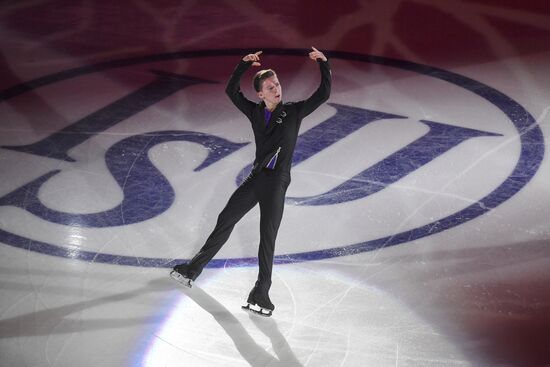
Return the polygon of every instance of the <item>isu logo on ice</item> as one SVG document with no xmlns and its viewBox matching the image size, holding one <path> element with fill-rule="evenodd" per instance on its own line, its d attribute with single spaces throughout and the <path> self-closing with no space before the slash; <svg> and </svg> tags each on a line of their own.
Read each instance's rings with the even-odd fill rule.
<svg viewBox="0 0 550 367">
<path fill-rule="evenodd" d="M 39 160 L 44 170 L 15 189 L 3 185 L 0 200 L 1 216 L 18 219 L 1 221 L 0 242 L 46 254 L 100 262 L 142 266 L 171 266 L 172 259 L 152 256 L 180 243 L 182 238 L 198 243 L 209 229 L 201 229 L 200 219 L 212 198 L 207 194 L 228 178 L 239 184 L 251 167 L 246 164 L 252 157 L 248 122 L 233 109 L 223 92 L 224 75 L 210 75 L 194 65 L 219 65 L 221 58 L 230 67 L 246 50 L 210 50 L 157 55 L 93 65 L 49 75 L 3 91 L 0 98 L 5 104 L 30 92 L 48 99 L 48 93 L 68 93 L 76 85 L 91 86 L 82 98 L 65 106 L 73 115 L 88 111 L 62 128 L 23 145 L 2 145 L 5 155 L 27 162 Z M 283 225 L 278 241 L 276 263 L 303 261 L 358 253 L 409 242 L 453 227 L 477 217 L 503 203 L 523 187 L 536 172 L 544 155 L 542 134 L 531 115 L 513 99 L 484 84 L 456 73 L 404 61 L 350 53 L 330 52 L 335 87 L 330 101 L 303 122 L 293 162 L 293 182 L 289 188 Z M 303 50 L 273 49 L 263 51 L 277 60 L 272 67 L 283 66 L 285 59 L 303 55 Z M 59 226 L 71 226 L 79 234 L 71 243 L 58 243 L 53 231 Z M 253 262 L 254 253 L 250 257 L 214 259 L 210 267 Z M 126 69 L 140 72 L 138 83 L 119 79 Z M 38 228 L 45 238 L 21 232 L 21 228 Z M 70 193 L 52 194 L 56 187 L 71 187 Z M 315 217 L 315 225 L 303 226 L 303 217 Z M 191 71 L 177 72 L 178 62 L 185 62 Z M 88 182 L 77 174 L 84 172 L 97 177 Z M 87 102 L 103 100 L 102 104 L 91 109 Z M 71 195 L 79 195 L 78 206 L 70 201 Z M 312 80 L 302 80 L 305 86 L 316 83 Z M 108 101 L 96 94 L 113 96 Z M 222 205 L 228 194 L 217 199 Z M 77 207 L 88 202 L 88 208 Z"/>
</svg>

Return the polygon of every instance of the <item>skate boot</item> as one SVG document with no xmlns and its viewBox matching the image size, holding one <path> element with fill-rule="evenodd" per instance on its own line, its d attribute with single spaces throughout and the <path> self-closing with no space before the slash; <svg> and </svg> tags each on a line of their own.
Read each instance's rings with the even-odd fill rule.
<svg viewBox="0 0 550 367">
<path fill-rule="evenodd" d="M 269 287 L 266 289 L 259 288 L 258 281 L 250 293 L 246 305 L 242 306 L 243 311 L 244 310 L 261 316 L 268 317 L 272 316 L 273 311 L 275 307 L 274 306 L 269 297 L 268 292 Z"/>
<path fill-rule="evenodd" d="M 171 272 L 170 271 L 170 276 L 175 280 L 179 282 L 188 288 L 192 288 L 193 283 L 198 276 L 197 272 L 190 270 L 189 265 L 185 264 L 180 264 L 175 266 Z"/>
</svg>

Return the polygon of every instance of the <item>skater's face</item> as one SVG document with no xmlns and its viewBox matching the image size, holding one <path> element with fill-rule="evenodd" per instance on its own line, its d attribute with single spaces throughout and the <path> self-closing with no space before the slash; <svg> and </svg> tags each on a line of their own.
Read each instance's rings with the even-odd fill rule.
<svg viewBox="0 0 550 367">
<path fill-rule="evenodd" d="M 270 109 L 274 108 L 282 99 L 282 89 L 277 77 L 277 75 L 274 75 L 265 79 L 262 84 L 260 92 L 258 92 L 258 97 L 265 102 L 266 106 Z"/>
</svg>

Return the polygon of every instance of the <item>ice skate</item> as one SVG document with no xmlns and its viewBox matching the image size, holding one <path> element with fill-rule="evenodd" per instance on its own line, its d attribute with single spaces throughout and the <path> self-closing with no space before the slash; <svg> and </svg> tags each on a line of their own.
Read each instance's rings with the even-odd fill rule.
<svg viewBox="0 0 550 367">
<path fill-rule="evenodd" d="M 267 291 L 263 292 L 259 289 L 258 281 L 250 293 L 246 305 L 242 306 L 243 311 L 244 310 L 261 316 L 268 317 L 272 316 L 273 311 L 275 307 L 270 300 Z"/>
<path fill-rule="evenodd" d="M 185 286 L 189 288 L 192 288 L 193 283 L 196 277 L 193 277 L 193 276 L 189 269 L 188 265 L 185 264 L 175 265 L 174 267 L 170 273 L 171 278 L 172 278 Z"/>
<path fill-rule="evenodd" d="M 272 310 L 258 306 L 257 304 L 253 304 L 247 303 L 248 304 L 242 306 L 241 308 L 246 311 L 255 314 L 265 317 L 268 317 L 272 316 Z"/>
</svg>

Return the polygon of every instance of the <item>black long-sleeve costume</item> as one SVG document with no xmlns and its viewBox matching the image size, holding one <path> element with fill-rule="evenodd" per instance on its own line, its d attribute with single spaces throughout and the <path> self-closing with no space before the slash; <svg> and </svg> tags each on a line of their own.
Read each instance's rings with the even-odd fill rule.
<svg viewBox="0 0 550 367">
<path fill-rule="evenodd" d="M 226 93 L 235 105 L 240 110 L 247 116 L 251 123 L 255 138 L 256 152 L 255 166 L 266 164 L 280 147 L 280 152 L 278 156 L 276 171 L 282 174 L 290 174 L 293 153 L 302 119 L 311 113 L 329 98 L 331 85 L 331 74 L 328 62 L 319 61 L 321 76 L 321 84 L 311 97 L 303 101 L 291 103 L 279 103 L 273 112 L 266 128 L 264 111 L 265 103 L 256 103 L 247 99 L 240 90 L 240 78 L 252 63 L 241 61 L 231 76 L 226 89 Z"/>
<path fill-rule="evenodd" d="M 279 103 L 271 115 L 270 120 L 266 127 L 264 102 L 256 103 L 249 100 L 242 93 L 240 87 L 240 79 L 253 62 L 241 61 L 234 71 L 226 87 L 226 93 L 238 109 L 244 113 L 251 122 L 256 144 L 256 155 L 252 172 L 233 194 L 220 214 L 215 228 L 199 252 L 188 265 L 193 280 L 199 275 L 204 267 L 215 255 L 227 240 L 235 225 L 246 213 L 259 203 L 261 215 L 260 220 L 260 240 L 258 256 L 259 264 L 259 273 L 258 280 L 247 301 L 270 309 L 274 308 L 268 297 L 271 280 L 275 241 L 283 213 L 286 190 L 290 182 L 290 170 L 294 151 L 302 119 L 311 113 L 329 98 L 331 87 L 331 74 L 328 61 L 318 61 L 321 73 L 321 84 L 312 96 L 305 100 L 291 103 Z M 276 163 L 273 169 L 266 168 L 267 164 L 275 158 L 276 155 Z"/>
</svg>

